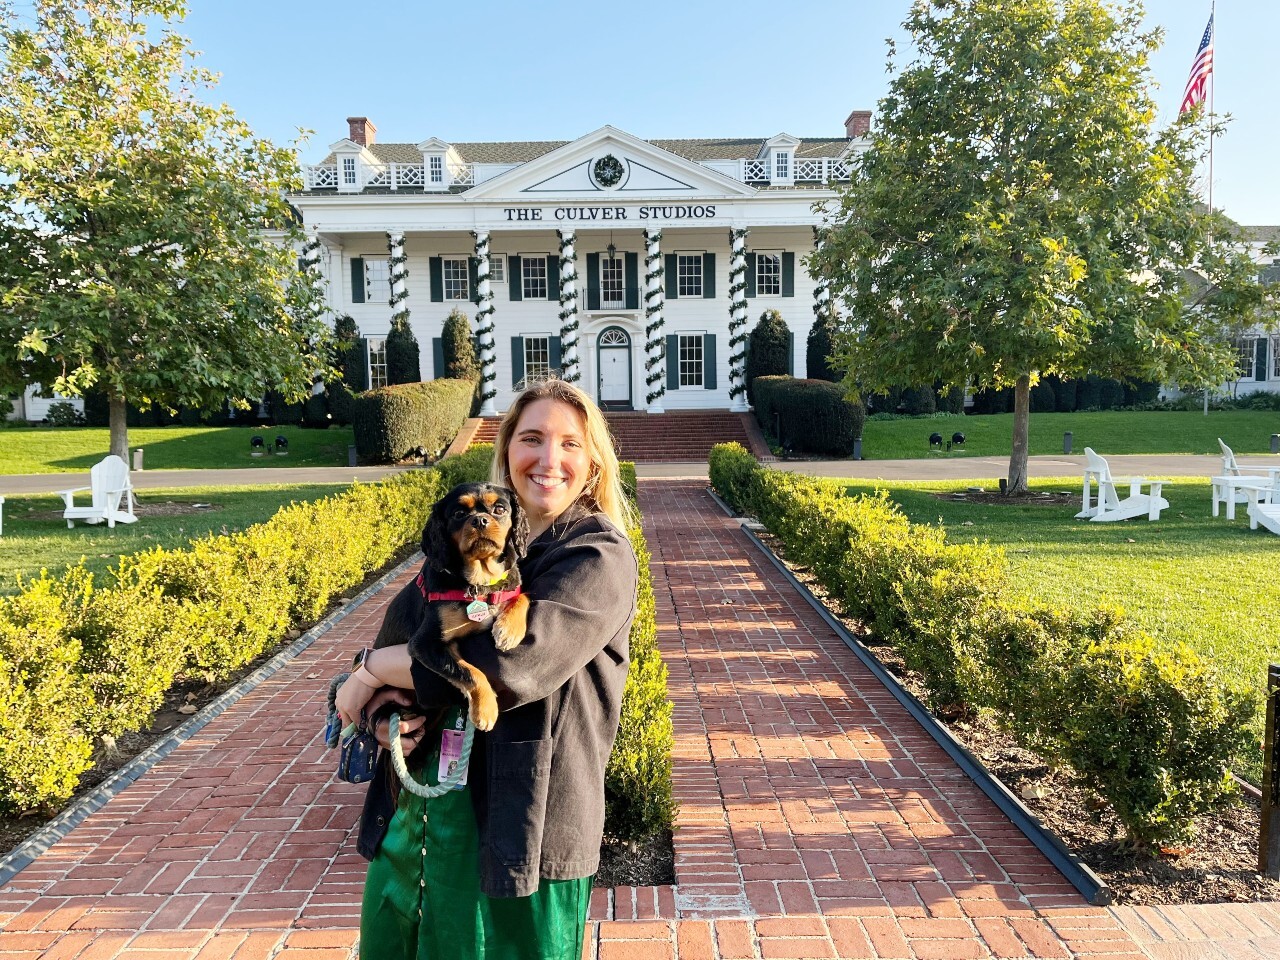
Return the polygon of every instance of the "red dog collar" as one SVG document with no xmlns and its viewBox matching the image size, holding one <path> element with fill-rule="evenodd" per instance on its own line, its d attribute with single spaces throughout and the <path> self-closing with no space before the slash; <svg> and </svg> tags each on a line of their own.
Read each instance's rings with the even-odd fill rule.
<svg viewBox="0 0 1280 960">
<path fill-rule="evenodd" d="M 491 605 L 497 605 L 521 596 L 522 590 L 518 587 L 512 590 L 494 591 L 488 594 L 473 596 L 461 589 L 441 592 L 427 592 L 424 575 L 420 572 L 415 581 L 427 602 L 442 601 L 454 601 L 469 602 L 477 600 L 483 601 Z"/>
</svg>

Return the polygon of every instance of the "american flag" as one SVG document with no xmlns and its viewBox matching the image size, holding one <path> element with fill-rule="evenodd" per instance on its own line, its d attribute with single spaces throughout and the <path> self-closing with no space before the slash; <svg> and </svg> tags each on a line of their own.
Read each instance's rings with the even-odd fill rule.
<svg viewBox="0 0 1280 960">
<path fill-rule="evenodd" d="M 1213 15 L 1211 14 L 1198 49 L 1184 92 L 1179 112 L 1180 114 L 1192 109 L 1206 99 L 1207 85 L 1213 69 Z"/>
</svg>

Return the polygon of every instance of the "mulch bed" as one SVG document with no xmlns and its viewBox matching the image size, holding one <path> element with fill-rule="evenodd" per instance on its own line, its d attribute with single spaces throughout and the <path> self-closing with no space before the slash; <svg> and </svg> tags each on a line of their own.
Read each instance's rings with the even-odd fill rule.
<svg viewBox="0 0 1280 960">
<path fill-rule="evenodd" d="M 154 501 L 147 499 L 145 495 L 139 496 L 135 493 L 135 513 L 139 518 L 182 516 L 213 513 L 223 510 L 222 504 L 201 502 L 186 503 L 170 501 Z M 63 520 L 63 508 L 58 509 L 41 511 L 31 510 L 25 516 L 30 519 L 43 520 Z"/>
<path fill-rule="evenodd" d="M 1259 803 L 1243 792 L 1227 807 L 1195 820 L 1196 838 L 1186 846 L 1153 853 L 1132 850 L 1122 842 L 1123 828 L 1109 808 L 1091 791 L 1078 784 L 1069 772 L 1050 768 L 1043 759 L 1017 745 L 1013 738 L 982 717 L 941 718 L 952 733 L 1034 813 L 1036 817 L 1113 890 L 1116 904 L 1138 905 L 1268 901 L 1280 900 L 1280 883 L 1257 872 L 1260 814 Z M 893 648 L 872 638 L 863 624 L 843 615 L 838 599 L 828 595 L 806 568 L 786 565 L 912 694 L 923 700 L 927 691 Z M 755 532 L 786 563 L 781 542 L 765 531 Z M 995 493 L 999 503 L 1011 500 Z"/>
<path fill-rule="evenodd" d="M 944 492 L 932 494 L 936 499 L 948 501 L 981 503 L 985 505 L 1006 506 L 1049 506 L 1056 507 L 1081 503 L 1081 494 L 1077 492 L 1058 491 L 1046 492 L 1033 492 L 1023 495 L 1011 496 L 995 491 L 989 491 L 982 488 L 971 488 L 965 491 Z"/>
</svg>

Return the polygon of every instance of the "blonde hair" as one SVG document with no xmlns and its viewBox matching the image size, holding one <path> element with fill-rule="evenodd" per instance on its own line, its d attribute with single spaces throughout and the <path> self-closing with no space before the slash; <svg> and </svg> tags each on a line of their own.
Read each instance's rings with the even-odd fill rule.
<svg viewBox="0 0 1280 960">
<path fill-rule="evenodd" d="M 583 416 L 586 448 L 590 464 L 589 474 L 579 501 L 593 511 L 603 513 L 625 534 L 636 520 L 634 509 L 623 491 L 618 460 L 608 424 L 594 401 L 582 390 L 559 378 L 550 378 L 532 383 L 519 393 L 501 421 L 495 441 L 491 478 L 496 483 L 509 485 L 509 447 L 521 415 L 528 406 L 540 400 L 548 399 L 563 403 L 578 411 Z"/>
</svg>

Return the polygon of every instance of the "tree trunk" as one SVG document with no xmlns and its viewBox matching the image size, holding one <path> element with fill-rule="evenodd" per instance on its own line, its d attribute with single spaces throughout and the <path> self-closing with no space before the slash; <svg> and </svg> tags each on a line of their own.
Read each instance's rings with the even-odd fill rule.
<svg viewBox="0 0 1280 960">
<path fill-rule="evenodd" d="M 129 455 L 127 434 L 126 399 L 110 389 L 108 393 L 110 442 L 110 454 L 117 456 L 129 464 Z"/>
<path fill-rule="evenodd" d="M 1029 409 L 1030 385 L 1029 375 L 1023 374 L 1016 380 L 1013 424 L 1012 447 L 1006 493 L 1011 497 L 1028 493 Z"/>
</svg>

